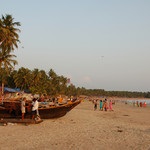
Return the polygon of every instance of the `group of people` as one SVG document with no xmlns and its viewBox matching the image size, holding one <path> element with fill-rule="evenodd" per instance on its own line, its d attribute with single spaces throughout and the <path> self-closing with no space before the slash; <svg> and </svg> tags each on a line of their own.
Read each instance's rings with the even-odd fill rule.
<svg viewBox="0 0 150 150">
<path fill-rule="evenodd" d="M 146 107 L 146 105 L 147 105 L 145 101 L 143 102 L 136 101 L 136 103 L 134 100 L 133 105 L 133 106 L 142 107 Z"/>
<path fill-rule="evenodd" d="M 37 98 L 33 98 L 31 108 L 32 106 L 32 119 L 34 119 L 38 116 L 39 118 L 39 113 L 38 109 L 39 105 Z M 22 119 L 23 121 L 25 116 L 26 110 L 26 108 L 31 106 L 26 106 L 26 97 L 24 97 L 23 99 L 22 97 L 21 105 Z"/>
<path fill-rule="evenodd" d="M 107 111 L 109 109 L 111 111 L 113 111 L 112 106 L 112 100 L 109 100 L 109 103 L 107 99 L 103 100 L 100 100 L 99 103 L 99 110 L 104 111 L 102 110 Z M 97 109 L 98 101 L 96 98 L 94 101 L 94 110 L 96 110 Z"/>
</svg>

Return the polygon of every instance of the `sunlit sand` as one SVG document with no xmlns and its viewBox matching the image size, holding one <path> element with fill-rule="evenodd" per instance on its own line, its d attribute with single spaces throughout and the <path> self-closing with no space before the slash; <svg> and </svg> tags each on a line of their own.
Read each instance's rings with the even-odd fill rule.
<svg viewBox="0 0 150 150">
<path fill-rule="evenodd" d="M 10 150 L 14 149 L 23 150 L 29 149 L 46 150 L 52 149 L 59 150 L 65 149 L 76 150 L 76 149 L 83 150 L 85 149 L 90 150 L 121 150 L 146 150 L 150 149 L 150 107 L 142 108 L 136 107 L 123 103 L 117 102 L 113 107 L 113 111 L 99 111 L 99 106 L 96 111 L 94 111 L 93 102 L 85 100 L 76 107 L 63 117 L 57 119 L 53 119 L 45 120 L 42 123 L 34 125 L 28 125 L 28 126 L 16 124 L 9 124 L 6 126 L 0 126 L 0 131 L 1 135 L 0 142 L 0 149 L 5 150 L 9 149 Z"/>
</svg>

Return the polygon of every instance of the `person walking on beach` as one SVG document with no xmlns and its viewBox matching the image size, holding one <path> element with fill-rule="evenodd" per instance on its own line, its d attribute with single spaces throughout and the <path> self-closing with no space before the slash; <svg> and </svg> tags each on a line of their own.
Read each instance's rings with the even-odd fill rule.
<svg viewBox="0 0 150 150">
<path fill-rule="evenodd" d="M 35 119 L 36 116 L 39 116 L 38 109 L 38 104 L 39 106 L 37 99 L 35 98 L 33 98 L 32 107 L 32 119 Z"/>
<path fill-rule="evenodd" d="M 140 102 L 140 107 L 142 107 L 142 102 Z"/>
<path fill-rule="evenodd" d="M 94 100 L 94 110 L 98 109 L 97 108 L 97 100 Z"/>
<path fill-rule="evenodd" d="M 110 111 L 113 111 L 112 106 L 112 100 L 110 100 L 109 103 L 109 107 Z"/>
<path fill-rule="evenodd" d="M 100 109 L 102 112 L 103 108 L 103 102 L 104 101 L 100 100 Z"/>
<path fill-rule="evenodd" d="M 105 99 L 103 104 L 103 108 L 106 112 L 108 108 L 108 106 L 107 99 Z"/>
<path fill-rule="evenodd" d="M 139 106 L 139 102 L 137 100 L 136 104 L 138 108 Z"/>
<path fill-rule="evenodd" d="M 143 105 L 143 107 L 146 107 L 146 102 L 144 102 Z"/>
<path fill-rule="evenodd" d="M 24 97 L 21 102 L 21 108 L 22 116 L 22 120 L 24 120 L 24 116 L 26 111 L 26 97 Z"/>
</svg>

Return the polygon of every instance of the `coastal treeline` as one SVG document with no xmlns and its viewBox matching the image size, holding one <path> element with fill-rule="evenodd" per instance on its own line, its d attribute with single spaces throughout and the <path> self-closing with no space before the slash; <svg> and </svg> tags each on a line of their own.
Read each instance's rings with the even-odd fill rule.
<svg viewBox="0 0 150 150">
<path fill-rule="evenodd" d="M 106 91 L 103 89 L 87 89 L 83 87 L 77 87 L 68 81 L 68 78 L 62 75 L 58 75 L 53 69 L 50 69 L 47 73 L 46 71 L 37 69 L 31 70 L 27 68 L 22 67 L 17 70 L 12 70 L 9 75 L 5 74 L 5 81 L 3 77 L 3 81 L 5 84 L 5 86 L 12 88 L 18 88 L 23 91 L 35 94 L 37 93 L 39 94 L 43 94 L 53 96 L 61 95 L 76 96 L 82 95 L 93 96 L 108 96 L 127 97 L 131 98 L 134 97 L 139 97 L 150 98 L 150 92 L 141 92 L 121 91 Z M 2 84 L 2 76 L 4 76 L 5 69 L 1 72 L 0 73 L 0 81 Z"/>
</svg>

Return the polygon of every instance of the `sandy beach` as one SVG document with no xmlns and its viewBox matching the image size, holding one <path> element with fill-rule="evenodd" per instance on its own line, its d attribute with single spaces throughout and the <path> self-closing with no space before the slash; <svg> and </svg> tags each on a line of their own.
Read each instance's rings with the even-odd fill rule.
<svg viewBox="0 0 150 150">
<path fill-rule="evenodd" d="M 113 106 L 114 111 L 99 111 L 99 108 L 94 112 L 92 102 L 84 100 L 84 101 L 72 110 L 62 118 L 46 120 L 39 124 L 35 124 L 27 126 L 23 124 L 9 124 L 6 126 L 0 125 L 0 131 L 1 135 L 0 140 L 0 150 L 62 150 L 111 150 L 146 150 L 150 150 L 150 107 L 143 108 L 135 107 L 131 105 L 126 104 L 118 102 Z"/>
</svg>

